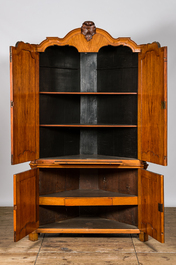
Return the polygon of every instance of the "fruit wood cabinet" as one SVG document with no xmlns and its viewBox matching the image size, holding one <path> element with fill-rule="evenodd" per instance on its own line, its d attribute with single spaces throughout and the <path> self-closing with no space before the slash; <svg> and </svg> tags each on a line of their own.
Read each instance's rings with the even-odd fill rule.
<svg viewBox="0 0 176 265">
<path fill-rule="evenodd" d="M 162 47 L 156 42 L 144 45 L 138 45 L 129 38 L 113 38 L 105 31 L 95 27 L 94 22 L 83 22 L 82 27 L 69 32 L 64 38 L 50 37 L 37 45 L 20 42 L 10 49 L 11 101 L 11 158 L 12 164 L 16 164 L 30 161 L 31 170 L 14 175 L 14 240 L 17 241 L 29 234 L 30 240 L 37 240 L 39 233 L 70 233 L 139 234 L 140 240 L 145 241 L 149 235 L 159 241 L 164 243 L 164 219 L 163 176 L 146 170 L 148 162 L 163 165 L 167 165 L 167 47 Z"/>
</svg>

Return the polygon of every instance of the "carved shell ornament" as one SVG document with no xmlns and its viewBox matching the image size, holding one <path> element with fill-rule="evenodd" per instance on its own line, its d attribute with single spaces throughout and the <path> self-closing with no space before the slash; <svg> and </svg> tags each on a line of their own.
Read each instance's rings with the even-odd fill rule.
<svg viewBox="0 0 176 265">
<path fill-rule="evenodd" d="M 96 28 L 94 22 L 90 21 L 85 21 L 82 25 L 81 29 L 81 33 L 85 36 L 86 40 L 89 41 L 91 40 L 94 34 L 96 34 Z"/>
</svg>

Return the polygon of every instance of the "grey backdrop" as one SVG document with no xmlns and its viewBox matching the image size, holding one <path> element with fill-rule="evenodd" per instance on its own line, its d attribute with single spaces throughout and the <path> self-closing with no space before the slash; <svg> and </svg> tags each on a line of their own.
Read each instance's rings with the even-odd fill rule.
<svg viewBox="0 0 176 265">
<path fill-rule="evenodd" d="M 0 196 L 0 206 L 12 206 L 13 202 L 13 174 L 29 169 L 28 163 L 11 166 L 10 161 L 10 95 L 9 68 L 9 45 L 14 46 L 17 41 L 22 41 L 37 44 L 44 40 L 46 36 L 57 37 L 64 37 L 70 30 L 80 27 L 85 20 L 90 20 L 94 21 L 97 27 L 104 29 L 110 33 L 113 37 L 130 37 L 138 44 L 149 43 L 155 41 L 160 42 L 162 46 L 168 46 L 168 125 L 168 167 L 157 166 L 151 163 L 148 170 L 165 175 L 165 206 L 176 206 L 176 180 L 175 173 L 176 155 L 175 151 L 176 143 L 176 126 L 175 122 L 176 90 L 175 86 L 176 82 L 176 0 L 170 0 L 91 0 L 87 1 L 79 0 L 32 0 L 28 1 L 24 0 L 0 0 L 0 99 Z"/>
</svg>

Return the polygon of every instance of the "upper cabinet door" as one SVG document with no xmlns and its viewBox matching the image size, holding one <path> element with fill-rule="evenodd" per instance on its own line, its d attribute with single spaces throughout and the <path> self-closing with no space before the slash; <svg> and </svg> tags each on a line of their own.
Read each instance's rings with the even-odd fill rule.
<svg viewBox="0 0 176 265">
<path fill-rule="evenodd" d="M 159 48 L 157 43 L 152 44 L 144 45 L 140 54 L 139 52 L 139 59 L 138 86 L 138 158 L 141 160 L 150 162 L 162 165 L 167 165 L 167 47 Z"/>
<path fill-rule="evenodd" d="M 161 175 L 142 169 L 138 169 L 138 197 L 139 201 L 138 208 L 138 226 L 140 230 L 156 239 L 157 240 L 162 243 L 164 243 L 164 186 L 164 179 L 163 175 Z"/>
<path fill-rule="evenodd" d="M 33 160 L 39 158 L 39 53 L 34 52 L 34 47 L 29 44 L 20 43 L 15 47 L 11 47 L 10 52 L 10 73 L 11 79 L 10 83 L 11 87 L 11 163 L 16 164 Z"/>
<path fill-rule="evenodd" d="M 14 175 L 14 241 L 16 242 L 37 229 L 39 225 L 39 186 L 38 188 L 39 182 L 39 169 L 33 169 L 28 171 L 27 171 Z"/>
</svg>

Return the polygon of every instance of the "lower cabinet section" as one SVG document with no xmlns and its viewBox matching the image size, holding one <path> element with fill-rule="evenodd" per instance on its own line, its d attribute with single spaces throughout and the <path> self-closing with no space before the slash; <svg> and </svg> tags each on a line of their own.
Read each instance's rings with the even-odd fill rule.
<svg viewBox="0 0 176 265">
<path fill-rule="evenodd" d="M 59 233 L 139 233 L 139 229 L 137 229 L 138 219 L 137 207 L 138 203 L 137 178 L 137 169 L 54 169 L 40 169 L 39 176 L 39 223 L 41 225 L 37 231 L 47 231 Z"/>
<path fill-rule="evenodd" d="M 21 173 L 14 176 L 14 227 L 15 241 L 19 240 L 30 233 L 30 240 L 37 239 L 33 234 L 40 233 L 74 233 L 133 234 L 145 234 L 146 236 L 140 236 L 140 239 L 147 238 L 147 234 L 151 235 L 159 241 L 164 243 L 164 232 L 163 193 L 163 176 L 141 169 L 128 168 L 124 169 L 112 168 L 86 168 L 82 169 L 76 168 L 39 168 Z"/>
</svg>

